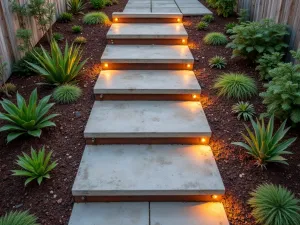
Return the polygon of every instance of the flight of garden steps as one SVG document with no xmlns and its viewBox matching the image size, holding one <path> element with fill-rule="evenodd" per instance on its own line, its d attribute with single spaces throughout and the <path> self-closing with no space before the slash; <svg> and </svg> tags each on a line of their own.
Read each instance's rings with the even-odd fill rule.
<svg viewBox="0 0 300 225">
<path fill-rule="evenodd" d="M 193 71 L 193 57 L 187 45 L 188 36 L 182 23 L 182 14 L 174 13 L 165 14 L 129 13 L 114 13 L 113 17 L 114 23 L 107 34 L 108 44 L 100 60 L 103 68 L 94 88 L 95 100 L 84 134 L 87 143 L 72 190 L 75 202 L 69 225 L 229 225 L 223 206 L 220 202 L 225 189 L 211 149 L 208 145 L 211 131 L 199 100 L 201 90 Z"/>
</svg>

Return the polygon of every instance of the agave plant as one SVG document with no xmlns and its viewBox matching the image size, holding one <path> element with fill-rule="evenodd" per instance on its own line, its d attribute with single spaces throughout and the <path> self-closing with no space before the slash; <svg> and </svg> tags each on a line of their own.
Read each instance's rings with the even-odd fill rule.
<svg viewBox="0 0 300 225">
<path fill-rule="evenodd" d="M 24 176 L 28 177 L 25 182 L 25 186 L 29 183 L 34 180 L 37 180 L 39 186 L 42 182 L 44 178 L 48 179 L 51 177 L 50 176 L 49 172 L 54 169 L 57 165 L 56 161 L 51 163 L 50 162 L 52 151 L 47 154 L 45 153 L 45 149 L 43 146 L 42 149 L 37 152 L 35 149 L 31 148 L 31 157 L 25 153 L 23 153 L 23 156 L 16 156 L 18 157 L 17 164 L 18 165 L 24 169 L 22 170 L 14 170 L 12 171 L 14 176 Z"/>
<path fill-rule="evenodd" d="M 69 47 L 67 42 L 63 54 L 55 40 L 51 40 L 51 55 L 42 47 L 42 53 L 34 52 L 33 54 L 34 56 L 40 64 L 40 65 L 35 64 L 27 62 L 31 69 L 37 73 L 42 75 L 50 83 L 55 85 L 59 85 L 68 83 L 75 80 L 74 79 L 78 76 L 80 71 L 83 67 L 87 60 L 80 63 L 82 56 L 82 51 L 80 50 L 80 46 L 74 46 L 73 44 Z"/>
<path fill-rule="evenodd" d="M 28 134 L 35 137 L 40 137 L 43 128 L 48 127 L 55 126 L 55 123 L 51 122 L 50 120 L 59 114 L 53 114 L 46 116 L 47 113 L 54 103 L 48 103 L 50 99 L 50 95 L 43 98 L 37 103 L 38 96 L 37 95 L 37 90 L 35 89 L 31 94 L 28 104 L 26 102 L 24 98 L 17 92 L 17 103 L 16 105 L 7 99 L 3 99 L 0 103 L 4 110 L 8 113 L 0 113 L 0 119 L 8 121 L 10 124 L 5 125 L 0 128 L 0 132 L 5 131 L 12 132 L 7 135 L 7 141 L 8 143 L 20 136 L 24 134 Z"/>
<path fill-rule="evenodd" d="M 285 158 L 281 155 L 288 154 L 293 154 L 286 149 L 297 139 L 295 138 L 291 138 L 282 142 L 281 141 L 284 137 L 290 128 L 285 129 L 286 121 L 283 122 L 279 128 L 274 135 L 274 114 L 270 119 L 266 127 L 263 118 L 260 122 L 257 118 L 257 122 L 251 119 L 251 122 L 254 132 L 251 131 L 247 125 L 245 125 L 246 129 L 248 133 L 249 137 L 242 133 L 243 138 L 245 139 L 246 143 L 240 142 L 233 142 L 232 144 L 243 147 L 247 150 L 248 154 L 252 155 L 257 161 L 258 165 L 264 166 L 270 162 L 276 162 L 288 165 Z"/>
<path fill-rule="evenodd" d="M 75 14 L 79 13 L 85 8 L 86 4 L 87 3 L 85 3 L 81 0 L 67 0 L 69 1 L 67 3 L 68 7 L 73 14 Z"/>
<path fill-rule="evenodd" d="M 37 218 L 33 215 L 29 214 L 29 212 L 27 211 L 17 211 L 13 212 L 10 212 L 5 214 L 4 216 L 0 217 L 0 225 L 40 225 L 36 222 L 37 220 Z"/>
<path fill-rule="evenodd" d="M 248 103 L 250 102 L 245 102 L 241 101 L 232 106 L 232 112 L 237 114 L 238 121 L 239 120 L 242 118 L 246 121 L 252 118 L 255 112 L 253 104 Z"/>
</svg>

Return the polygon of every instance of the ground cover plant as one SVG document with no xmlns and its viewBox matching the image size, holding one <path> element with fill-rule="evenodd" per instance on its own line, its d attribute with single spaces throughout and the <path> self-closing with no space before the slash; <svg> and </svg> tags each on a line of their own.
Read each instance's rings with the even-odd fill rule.
<svg viewBox="0 0 300 225">
<path fill-rule="evenodd" d="M 83 2 L 83 0 L 68 0 L 67 4 L 69 9 L 72 14 L 77 14 L 82 12 L 85 8 L 86 7 L 86 3 Z"/>
<path fill-rule="evenodd" d="M 102 12 L 92 12 L 87 14 L 86 14 L 83 19 L 84 23 L 87 24 L 91 25 L 98 24 L 108 24 L 110 21 L 106 14 Z"/>
<path fill-rule="evenodd" d="M 77 25 L 73 26 L 72 29 L 73 33 L 81 33 L 82 31 L 82 27 Z"/>
<path fill-rule="evenodd" d="M 216 57 L 211 57 L 213 58 L 209 59 L 209 64 L 211 68 L 215 68 L 222 69 L 226 67 L 227 63 L 225 58 L 220 56 L 214 56 Z"/>
<path fill-rule="evenodd" d="M 210 32 L 212 33 L 208 33 L 204 38 L 204 40 L 203 38 L 205 44 L 212 45 L 224 45 L 228 42 L 227 37 L 223 34 L 219 32 Z"/>
<path fill-rule="evenodd" d="M 61 22 L 62 22 L 66 23 L 71 21 L 73 18 L 73 17 L 72 13 L 65 12 L 60 15 L 58 20 Z"/>
<path fill-rule="evenodd" d="M 239 120 L 243 119 L 245 121 L 251 120 L 255 113 L 255 112 L 253 104 L 248 103 L 250 102 L 245 102 L 241 101 L 232 106 L 232 109 L 233 113 L 237 114 L 237 119 Z"/>
<path fill-rule="evenodd" d="M 197 30 L 206 30 L 208 28 L 209 24 L 207 22 L 201 21 L 197 24 Z"/>
</svg>

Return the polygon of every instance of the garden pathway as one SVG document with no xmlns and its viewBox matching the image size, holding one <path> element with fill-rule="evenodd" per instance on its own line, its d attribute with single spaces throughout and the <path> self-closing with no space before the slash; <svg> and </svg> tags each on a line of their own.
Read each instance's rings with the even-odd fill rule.
<svg viewBox="0 0 300 225">
<path fill-rule="evenodd" d="M 69 225 L 199 225 L 229 225 L 223 206 L 220 202 L 225 189 L 211 149 L 208 145 L 211 134 L 211 130 L 199 100 L 201 89 L 193 71 L 194 59 L 187 45 L 188 37 L 182 23 L 182 13 L 125 13 L 114 13 L 113 17 L 114 23 L 107 35 L 108 43 L 101 59 L 102 69 L 94 89 L 96 99 L 84 132 L 87 143 L 72 190 L 75 202 Z"/>
</svg>

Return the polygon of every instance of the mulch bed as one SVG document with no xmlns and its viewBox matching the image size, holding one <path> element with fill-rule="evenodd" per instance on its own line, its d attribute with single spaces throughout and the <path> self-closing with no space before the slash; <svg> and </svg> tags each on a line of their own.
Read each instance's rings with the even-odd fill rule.
<svg viewBox="0 0 300 225">
<path fill-rule="evenodd" d="M 73 204 L 71 189 L 81 158 L 85 143 L 83 136 L 84 128 L 94 101 L 93 96 L 93 87 L 100 71 L 100 59 L 106 44 L 106 33 L 110 27 L 98 25 L 90 26 L 82 24 L 82 15 L 77 15 L 71 23 L 55 23 L 53 32 L 61 32 L 70 43 L 77 35 L 72 33 L 71 28 L 74 24 L 83 26 L 83 31 L 80 35 L 86 37 L 88 41 L 84 46 L 84 58 L 89 58 L 78 84 L 83 90 L 83 95 L 77 103 L 69 105 L 55 105 L 50 112 L 62 114 L 54 120 L 58 127 L 44 130 L 41 139 L 29 138 L 20 138 L 8 145 L 5 142 L 6 135 L 0 134 L 0 186 L 1 192 L 0 215 L 11 210 L 29 210 L 39 218 L 39 222 L 44 225 L 68 224 Z M 223 201 L 229 219 L 232 225 L 255 224 L 248 205 L 249 193 L 259 184 L 267 182 L 283 185 L 300 197 L 300 138 L 291 149 L 295 154 L 287 156 L 290 166 L 274 164 L 268 165 L 267 170 L 263 170 L 256 166 L 254 160 L 241 149 L 229 143 L 242 140 L 240 133 L 244 131 L 243 122 L 237 120 L 235 115 L 231 114 L 231 106 L 237 102 L 222 97 L 218 98 L 213 88 L 214 80 L 224 72 L 238 72 L 245 73 L 256 79 L 259 90 L 263 90 L 262 83 L 258 79 L 258 74 L 255 70 L 255 66 L 241 59 L 231 59 L 231 50 L 221 46 L 206 46 L 201 39 L 209 32 L 214 31 L 224 32 L 224 26 L 229 22 L 236 21 L 236 17 L 226 18 L 215 16 L 216 20 L 211 23 L 207 31 L 197 31 L 195 27 L 202 17 L 188 17 L 183 20 L 189 35 L 189 45 L 196 60 L 194 68 L 198 80 L 202 88 L 202 95 L 201 100 L 214 135 L 211 140 L 211 145 L 226 187 L 226 195 Z M 45 145 L 47 150 L 53 150 L 53 159 L 58 160 L 58 166 L 52 173 L 52 179 L 46 181 L 39 187 L 35 182 L 24 188 L 24 178 L 11 176 L 11 170 L 16 168 L 15 162 L 16 156 L 22 152 L 29 152 L 30 147 L 39 148 Z M 36 86 L 40 97 L 50 94 L 54 88 L 36 85 L 42 81 L 38 76 L 24 77 L 12 76 L 9 81 L 17 85 L 20 93 L 27 97 Z M 208 59 L 216 55 L 223 56 L 229 61 L 226 69 L 221 70 L 209 68 Z M 128 0 L 120 0 L 118 5 L 108 7 L 103 10 L 111 17 L 112 12 L 121 11 Z M 261 98 L 256 96 L 250 100 L 254 105 L 258 114 L 264 111 Z M 290 131 L 288 136 L 293 137 L 299 135 L 299 128 L 295 128 Z M 47 43 L 40 41 L 47 48 Z M 5 124 L 0 120 L 0 126 Z M 93 11 L 89 7 L 86 11 Z"/>
</svg>

